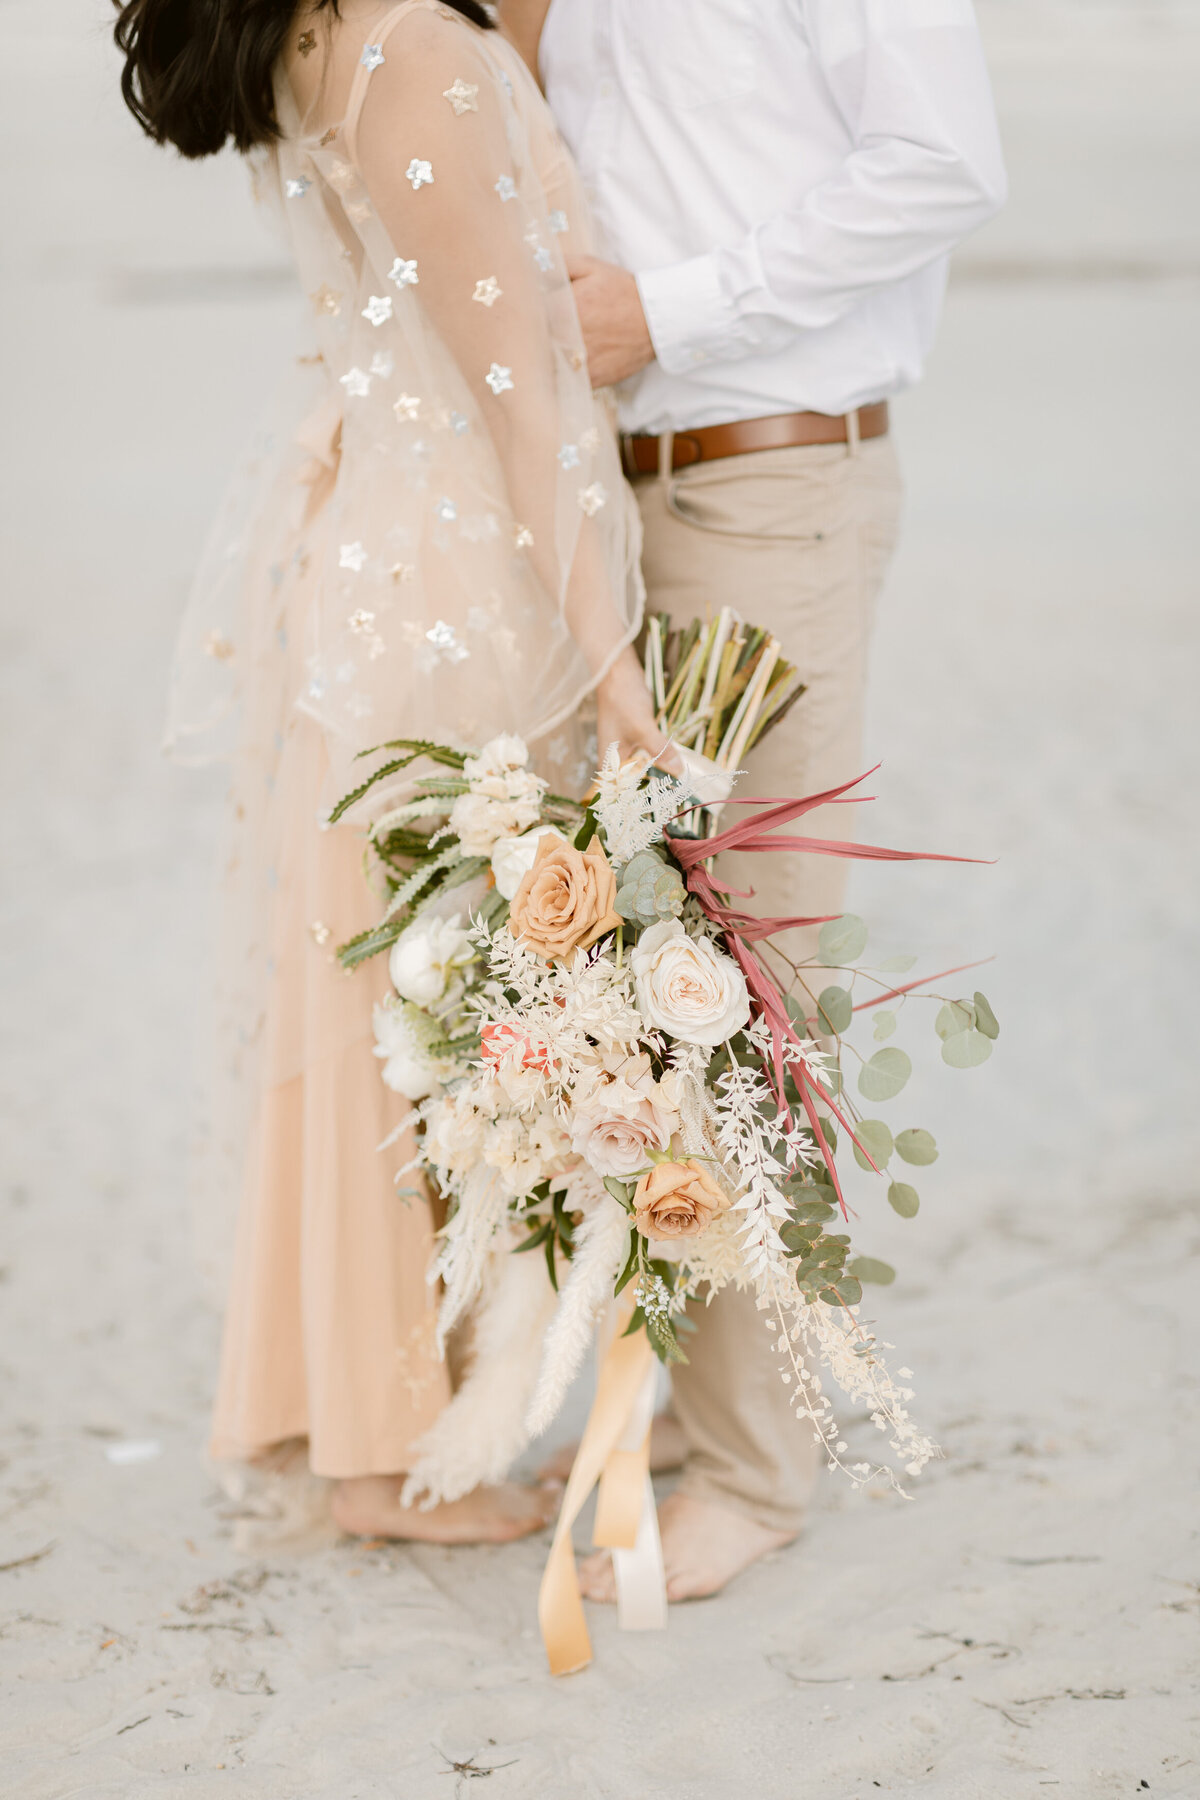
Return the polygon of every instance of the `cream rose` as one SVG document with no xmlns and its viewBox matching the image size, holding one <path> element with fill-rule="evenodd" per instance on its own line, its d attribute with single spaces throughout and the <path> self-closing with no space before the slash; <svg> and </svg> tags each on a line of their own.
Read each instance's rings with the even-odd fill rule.
<svg viewBox="0 0 1200 1800">
<path fill-rule="evenodd" d="M 564 841 L 541 838 L 533 867 L 522 879 L 511 904 L 509 930 L 546 962 L 565 957 L 576 948 L 587 948 L 607 932 L 615 930 L 624 923 L 615 910 L 616 879 L 598 838 L 593 838 L 589 849 L 583 853 Z"/>
<path fill-rule="evenodd" d="M 458 836 L 464 853 L 469 856 L 490 856 L 500 840 L 520 833 L 537 823 L 540 813 L 540 789 L 533 785 L 526 793 L 504 797 L 508 784 L 500 777 L 496 782 L 502 791 L 501 797 L 493 798 L 482 792 L 472 791 L 458 796 L 452 805 L 449 822 L 451 830 Z"/>
<path fill-rule="evenodd" d="M 534 865 L 540 840 L 548 836 L 562 842 L 566 841 L 554 826 L 542 826 L 535 830 L 528 831 L 519 836 L 507 836 L 500 839 L 493 848 L 491 860 L 496 889 L 505 900 L 512 901 L 523 877 Z"/>
<path fill-rule="evenodd" d="M 708 1046 L 720 1044 L 749 1022 L 750 1004 L 745 978 L 735 962 L 704 937 L 690 938 L 679 920 L 666 920 L 652 926 L 641 935 L 630 956 L 640 1010 L 646 1022 L 687 1043 Z"/>
<path fill-rule="evenodd" d="M 389 972 L 393 985 L 400 997 L 426 1007 L 442 998 L 453 976 L 474 959 L 475 950 L 468 933 L 462 926 L 462 914 L 455 913 L 446 919 L 422 918 L 405 929 L 392 947 L 389 957 Z"/>
<path fill-rule="evenodd" d="M 576 1104 L 571 1123 L 572 1146 L 599 1175 L 627 1179 L 647 1163 L 649 1150 L 667 1151 L 680 1119 L 673 1102 L 673 1089 L 654 1081 L 647 1057 L 630 1058 L 628 1070 L 605 1071 L 594 1089 Z"/>
<path fill-rule="evenodd" d="M 693 1158 L 681 1163 L 660 1163 L 640 1179 L 635 1190 L 635 1225 L 644 1237 L 665 1239 L 694 1236 L 705 1230 L 715 1216 L 729 1208 L 729 1200 L 704 1165 Z"/>
</svg>

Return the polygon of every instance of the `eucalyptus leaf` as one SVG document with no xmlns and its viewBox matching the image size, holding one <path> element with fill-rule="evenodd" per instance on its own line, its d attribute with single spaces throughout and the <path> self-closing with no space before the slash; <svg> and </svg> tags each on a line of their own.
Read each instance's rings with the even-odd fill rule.
<svg viewBox="0 0 1200 1800">
<path fill-rule="evenodd" d="M 977 991 L 974 995 L 974 1003 L 977 1029 L 988 1038 L 994 1040 L 999 1036 L 1000 1027 L 996 1016 L 983 993 Z"/>
<path fill-rule="evenodd" d="M 893 1152 L 894 1142 L 891 1130 L 884 1121 L 872 1119 L 864 1119 L 855 1126 L 855 1135 L 879 1170 L 884 1169 Z M 853 1154 L 858 1165 L 866 1171 L 872 1166 L 857 1143 L 852 1142 Z"/>
<path fill-rule="evenodd" d="M 862 1288 L 858 1279 L 851 1276 L 844 1276 L 838 1280 L 837 1288 L 829 1287 L 820 1290 L 820 1299 L 831 1306 L 852 1306 L 858 1304 L 862 1297 Z"/>
<path fill-rule="evenodd" d="M 903 1218 L 915 1217 L 919 1209 L 919 1195 L 912 1186 L 899 1182 L 892 1182 L 888 1191 L 888 1200 L 894 1211 Z"/>
<path fill-rule="evenodd" d="M 818 1024 L 821 1031 L 838 1036 L 849 1028 L 853 1011 L 852 998 L 848 990 L 835 985 L 825 988 L 820 995 L 818 1003 Z"/>
<path fill-rule="evenodd" d="M 899 1133 L 895 1140 L 895 1150 L 905 1162 L 915 1166 L 928 1166 L 937 1160 L 938 1152 L 936 1142 L 931 1133 L 921 1128 L 910 1128 Z"/>
<path fill-rule="evenodd" d="M 874 966 L 876 972 L 883 973 L 905 973 L 915 965 L 917 958 L 915 954 L 897 954 L 884 959 Z"/>
<path fill-rule="evenodd" d="M 942 1058 L 949 1066 L 964 1069 L 979 1066 L 989 1058 L 992 1052 L 992 1040 L 977 1030 L 969 1030 L 947 1038 L 942 1044 Z"/>
<path fill-rule="evenodd" d="M 881 1042 L 893 1035 L 897 1026 L 897 1015 L 892 1010 L 883 1010 L 876 1014 L 874 1024 L 873 1033 L 875 1040 Z"/>
<path fill-rule="evenodd" d="M 861 1282 L 884 1286 L 892 1284 L 896 1277 L 896 1271 L 887 1263 L 877 1259 L 860 1255 L 852 1260 L 848 1267 L 851 1274 Z"/>
<path fill-rule="evenodd" d="M 912 1069 L 911 1058 L 902 1050 L 893 1046 L 888 1046 L 874 1053 L 858 1073 L 858 1088 L 863 1097 L 874 1102 L 884 1102 L 897 1096 L 908 1081 Z"/>
<path fill-rule="evenodd" d="M 847 914 L 837 919 L 828 921 L 820 930 L 818 941 L 818 954 L 827 965 L 840 965 L 853 962 L 863 954 L 868 938 L 868 930 L 864 921 L 856 915 Z"/>
<path fill-rule="evenodd" d="M 946 1040 L 955 1035 L 969 1031 L 974 1025 L 973 1010 L 968 1006 L 955 1002 L 947 1002 L 942 1005 L 935 1019 L 935 1029 L 940 1038 Z"/>
</svg>

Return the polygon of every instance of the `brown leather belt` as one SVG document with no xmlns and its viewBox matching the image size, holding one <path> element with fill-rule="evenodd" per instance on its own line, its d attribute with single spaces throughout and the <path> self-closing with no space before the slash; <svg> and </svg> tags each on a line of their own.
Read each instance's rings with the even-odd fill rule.
<svg viewBox="0 0 1200 1800">
<path fill-rule="evenodd" d="M 805 446 L 846 443 L 850 441 L 849 420 L 856 415 L 831 416 L 808 410 L 676 432 L 673 436 L 671 467 L 675 470 L 701 462 L 759 451 Z M 663 440 L 652 434 L 621 435 L 622 464 L 627 477 L 659 474 Z M 889 403 L 882 401 L 857 409 L 858 438 L 869 439 L 886 435 L 889 429 Z"/>
</svg>

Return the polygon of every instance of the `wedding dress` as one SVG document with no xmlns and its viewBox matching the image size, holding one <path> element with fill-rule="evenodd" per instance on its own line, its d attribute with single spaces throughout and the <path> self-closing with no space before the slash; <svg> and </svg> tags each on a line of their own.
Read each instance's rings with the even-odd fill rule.
<svg viewBox="0 0 1200 1800">
<path fill-rule="evenodd" d="M 356 784 L 356 756 L 401 735 L 475 746 L 503 729 L 524 735 L 554 788 L 582 792 L 593 768 L 584 712 L 587 695 L 641 623 L 636 508 L 621 478 L 609 410 L 591 392 L 563 252 L 592 248 L 579 180 L 534 82 L 509 44 L 432 0 L 408 0 L 382 13 L 367 34 L 343 116 L 327 125 L 315 103 L 302 119 L 285 72 L 276 81 L 281 140 L 257 161 L 257 189 L 282 221 L 311 311 L 317 350 L 298 365 L 273 425 L 237 476 L 208 547 L 184 623 L 174 677 L 168 747 L 183 760 L 232 759 L 230 842 L 221 989 L 223 1101 L 214 1100 L 213 1190 L 236 1158 L 244 1167 L 212 1444 L 215 1456 L 239 1459 L 286 1438 L 307 1437 L 312 1469 L 333 1477 L 400 1470 L 450 1392 L 433 1340 L 434 1295 L 425 1282 L 435 1220 L 424 1197 L 396 1195 L 392 1173 L 404 1156 L 377 1153 L 408 1107 L 381 1084 L 370 1016 L 388 981 L 382 958 L 346 976 L 333 948 L 379 915 L 363 873 L 362 818 L 327 829 L 328 804 Z"/>
</svg>

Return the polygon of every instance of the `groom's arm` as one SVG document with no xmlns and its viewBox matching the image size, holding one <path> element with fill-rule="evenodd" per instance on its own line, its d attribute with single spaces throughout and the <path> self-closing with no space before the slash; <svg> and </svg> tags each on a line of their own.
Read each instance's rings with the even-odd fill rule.
<svg viewBox="0 0 1200 1800">
<path fill-rule="evenodd" d="M 538 54 L 541 35 L 551 0 L 502 0 L 496 10 L 501 29 L 518 50 L 539 83 Z"/>
<path fill-rule="evenodd" d="M 809 191 L 798 204 L 758 224 L 742 241 L 666 267 L 630 273 L 588 258 L 571 269 L 595 386 L 633 374 L 655 357 L 669 373 L 683 374 L 708 361 L 724 362 L 782 347 L 800 330 L 819 328 L 836 320 L 871 290 L 903 280 L 946 253 L 996 211 L 1005 196 L 1005 176 L 982 49 L 967 0 L 900 0 L 887 24 L 864 0 L 803 0 L 810 38 L 830 90 L 853 136 L 854 147 L 834 174 Z M 786 153 L 786 146 L 764 145 L 763 155 Z"/>
</svg>

